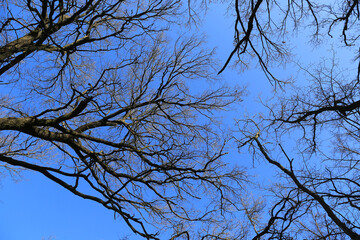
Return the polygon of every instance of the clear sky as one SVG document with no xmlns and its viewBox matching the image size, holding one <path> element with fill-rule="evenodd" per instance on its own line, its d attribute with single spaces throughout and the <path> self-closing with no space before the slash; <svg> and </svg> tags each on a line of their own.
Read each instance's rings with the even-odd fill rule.
<svg viewBox="0 0 360 240">
<path fill-rule="evenodd" d="M 52 239 L 61 240 L 83 239 L 96 240 L 117 239 L 127 233 L 127 228 L 118 220 L 114 220 L 114 214 L 100 205 L 93 202 L 82 199 L 76 196 L 40 175 L 35 173 L 26 173 L 23 179 L 19 182 L 15 183 L 9 178 L 1 179 L 0 196 L 0 240 L 18 240 L 25 239 L 30 240 L 41 239 L 48 240 Z"/>
</svg>

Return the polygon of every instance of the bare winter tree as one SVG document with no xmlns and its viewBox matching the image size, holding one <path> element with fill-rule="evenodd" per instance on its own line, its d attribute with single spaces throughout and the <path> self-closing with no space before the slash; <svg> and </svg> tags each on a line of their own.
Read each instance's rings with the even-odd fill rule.
<svg viewBox="0 0 360 240">
<path fill-rule="evenodd" d="M 188 87 L 187 81 L 200 82 L 214 81 L 214 65 L 211 52 L 205 51 L 197 37 L 185 37 L 172 41 L 168 33 L 169 26 L 176 29 L 190 6 L 185 2 L 168 0 L 162 1 L 74 0 L 70 1 L 40 0 L 0 1 L 0 73 L 1 77 L 0 160 L 2 168 L 12 173 L 21 169 L 36 171 L 76 195 L 96 202 L 113 211 L 124 220 L 133 232 L 147 239 L 157 239 L 161 236 L 174 239 L 218 239 L 239 238 L 241 233 L 231 218 L 238 204 L 233 195 L 237 192 L 245 174 L 237 169 L 227 170 L 222 158 L 225 153 L 226 136 L 221 134 L 213 119 L 215 112 L 240 99 L 242 90 L 225 88 L 194 90 Z"/>
<path fill-rule="evenodd" d="M 359 49 L 359 1 L 312 1 L 308 0 L 290 1 L 245 1 L 237 0 L 234 7 L 236 15 L 235 30 L 235 47 L 221 71 L 225 69 L 231 60 L 237 60 L 237 64 L 245 66 L 254 56 L 269 79 L 282 87 L 283 91 L 278 91 L 273 99 L 265 103 L 270 115 L 260 114 L 258 118 L 239 119 L 239 129 L 242 135 L 237 137 L 241 152 L 248 148 L 259 165 L 268 164 L 269 168 L 274 170 L 273 185 L 262 185 L 263 200 L 258 204 L 248 205 L 248 216 L 253 228 L 253 239 L 360 239 L 360 176 L 359 171 L 360 151 L 359 147 L 360 131 L 360 99 L 359 76 L 360 72 Z M 330 48 L 335 49 L 335 54 L 323 51 L 324 55 L 318 64 L 313 63 L 309 66 L 300 59 L 298 63 L 302 72 L 292 84 L 285 84 L 279 80 L 273 72 L 273 66 L 280 64 L 296 53 L 290 51 L 292 42 L 300 46 L 305 42 L 312 42 L 318 48 L 324 45 L 326 50 Z M 293 37 L 296 32 L 301 39 L 297 40 Z M 308 58 L 318 58 L 308 52 Z"/>
</svg>

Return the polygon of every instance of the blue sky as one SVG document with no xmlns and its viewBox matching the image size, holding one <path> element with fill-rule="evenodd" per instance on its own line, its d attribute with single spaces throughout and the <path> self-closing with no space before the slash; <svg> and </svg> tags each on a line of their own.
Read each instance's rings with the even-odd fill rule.
<svg viewBox="0 0 360 240">
<path fill-rule="evenodd" d="M 1 179 L 0 198 L 0 240 L 41 239 L 55 239 L 59 240 L 64 239 L 85 239 L 94 240 L 117 239 L 125 234 L 127 229 L 119 220 L 114 220 L 114 216 L 112 212 L 93 202 L 81 199 L 47 179 L 39 174 L 27 172 L 20 182 L 15 183 L 9 178 Z"/>
</svg>

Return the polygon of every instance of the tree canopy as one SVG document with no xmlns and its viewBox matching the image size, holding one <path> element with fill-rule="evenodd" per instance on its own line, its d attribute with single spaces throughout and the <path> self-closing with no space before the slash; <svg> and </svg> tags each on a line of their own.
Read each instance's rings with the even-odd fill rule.
<svg viewBox="0 0 360 240">
<path fill-rule="evenodd" d="M 358 145 L 360 137 L 360 73 L 358 21 L 360 17 L 359 2 L 355 0 L 333 1 L 296 0 L 290 1 L 238 0 L 223 2 L 234 22 L 234 44 L 223 64 L 219 65 L 212 49 L 196 32 L 209 2 L 205 1 L 157 0 L 152 1 L 84 0 L 32 0 L 10 1 L 0 1 L 0 159 L 2 172 L 17 174 L 29 169 L 41 174 L 79 197 L 96 202 L 111 210 L 137 235 L 149 239 L 360 239 L 360 176 L 358 167 L 360 152 Z M 221 111 L 237 106 L 245 96 L 244 89 L 218 84 L 222 74 L 233 69 L 259 68 L 263 73 L 263 84 L 272 84 L 274 92 L 266 94 L 272 98 L 262 101 L 262 108 L 254 108 L 247 117 L 236 116 L 237 131 L 232 131 L 218 120 Z M 252 178 L 237 159 L 242 155 L 233 156 L 231 164 L 225 157 L 229 142 L 234 140 L 248 161 L 253 161 L 252 173 L 258 171 L 259 177 Z M 257 183 L 258 178 L 269 180 Z"/>
<path fill-rule="evenodd" d="M 0 159 L 3 169 L 14 173 L 22 169 L 37 171 L 79 197 L 94 201 L 115 212 L 133 232 L 147 239 L 159 239 L 159 234 L 165 232 L 169 238 L 207 238 L 231 234 L 227 229 L 230 224 L 224 220 L 230 209 L 237 205 L 234 195 L 246 175 L 240 169 L 227 169 L 222 158 L 226 153 L 224 147 L 229 138 L 219 128 L 214 114 L 230 104 L 240 100 L 243 90 L 224 87 L 201 89 L 189 89 L 189 81 L 196 81 L 204 84 L 216 81 L 216 64 L 212 57 L 213 52 L 203 47 L 202 40 L 194 35 L 173 32 L 196 17 L 191 12 L 194 6 L 178 1 L 114 1 L 84 0 L 70 1 L 1 1 L 1 46 L 0 50 L 1 98 L 1 115 L 0 119 L 1 147 Z"/>
<path fill-rule="evenodd" d="M 263 204 L 253 205 L 251 218 L 255 233 L 253 239 L 359 239 L 360 230 L 359 215 L 359 152 L 358 148 L 359 134 L 359 77 L 360 69 L 358 39 L 359 1 L 353 1 L 262 1 L 236 1 L 235 46 L 227 61 L 237 56 L 241 64 L 253 57 L 257 59 L 258 63 L 270 81 L 276 86 L 276 95 L 270 100 L 263 102 L 268 113 L 262 113 L 255 117 L 240 119 L 238 141 L 241 152 L 247 147 L 257 161 L 274 167 L 276 175 L 273 180 L 273 184 L 262 185 L 263 197 Z M 294 61 L 297 74 L 289 73 L 294 78 L 280 79 L 274 73 L 274 66 L 278 66 Z M 307 53 L 299 54 L 300 50 Z"/>
</svg>

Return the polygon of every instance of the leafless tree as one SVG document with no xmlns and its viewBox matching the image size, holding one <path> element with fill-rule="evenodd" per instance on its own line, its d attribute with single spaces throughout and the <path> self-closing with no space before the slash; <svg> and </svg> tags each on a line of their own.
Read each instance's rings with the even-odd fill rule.
<svg viewBox="0 0 360 240">
<path fill-rule="evenodd" d="M 239 100 L 243 90 L 223 87 L 210 89 L 190 89 L 187 82 L 204 83 L 215 80 L 215 69 L 211 51 L 204 50 L 199 39 L 193 36 L 186 36 L 172 41 L 167 31 L 170 26 L 178 29 L 189 7 L 188 2 L 168 0 L 143 1 L 95 0 L 31 0 L 9 1 L 0 1 L 0 73 L 1 77 L 0 156 L 1 167 L 12 173 L 20 168 L 38 172 L 76 195 L 99 203 L 123 219 L 133 232 L 147 239 L 159 239 L 160 235 L 175 239 L 221 239 L 236 238 L 242 234 L 235 221 L 231 221 L 235 211 L 240 205 L 235 197 L 245 177 L 244 173 L 238 169 L 227 170 L 223 158 L 225 154 L 226 134 L 222 135 L 215 120 L 216 112 Z"/>
<path fill-rule="evenodd" d="M 237 139 L 241 151 L 250 150 L 257 164 L 266 164 L 277 173 L 276 177 L 270 178 L 275 184 L 262 186 L 264 202 L 257 208 L 248 208 L 253 211 L 248 215 L 254 229 L 253 239 L 360 239 L 360 224 L 359 220 L 360 210 L 359 160 L 360 106 L 359 81 L 360 65 L 358 48 L 359 40 L 359 1 L 331 1 L 327 2 L 313 1 L 243 1 L 237 0 L 235 4 L 236 15 L 235 30 L 235 47 L 221 71 L 225 69 L 230 61 L 237 55 L 238 64 L 243 64 L 254 56 L 268 78 L 282 87 L 282 91 L 277 89 L 276 96 L 264 104 L 269 114 L 261 113 L 258 118 L 239 119 L 239 133 Z M 272 72 L 272 66 L 283 63 L 293 53 L 287 48 L 291 43 L 291 35 L 301 30 L 301 38 L 316 44 L 333 44 L 334 54 L 327 52 L 319 63 L 308 66 L 300 61 L 298 63 L 302 72 L 293 84 L 284 84 Z M 336 49 L 340 49 L 348 54 L 342 54 Z"/>
<path fill-rule="evenodd" d="M 305 37 L 305 41 L 309 41 L 315 44 L 324 43 L 328 43 L 329 39 L 333 39 L 336 43 L 340 43 L 353 51 L 355 56 L 352 57 L 358 57 L 358 51 L 356 44 L 359 36 L 357 28 L 360 12 L 357 0 L 334 1 L 324 2 L 306 0 L 299 0 L 283 1 L 271 0 L 267 1 L 261 0 L 253 0 L 247 1 L 235 0 L 230 8 L 235 13 L 234 36 L 234 48 L 219 73 L 225 70 L 229 63 L 233 60 L 239 65 L 243 67 L 250 64 L 250 59 L 255 58 L 262 69 L 268 78 L 276 83 L 280 81 L 271 71 L 271 67 L 285 63 L 292 54 L 292 50 L 291 41 L 294 33 L 301 33 L 300 36 Z"/>
</svg>

